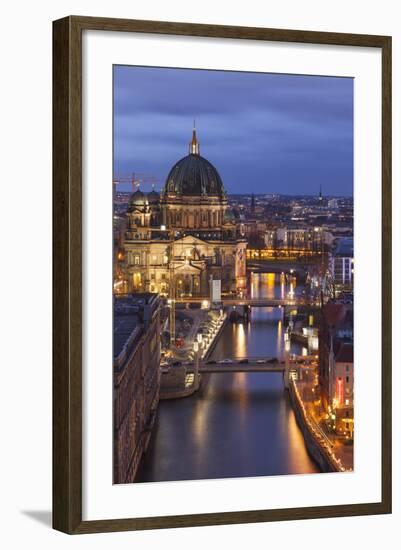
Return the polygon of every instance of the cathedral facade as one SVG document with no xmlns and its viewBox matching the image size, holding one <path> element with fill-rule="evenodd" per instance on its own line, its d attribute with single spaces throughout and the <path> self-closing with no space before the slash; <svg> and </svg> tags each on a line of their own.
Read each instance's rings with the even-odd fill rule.
<svg viewBox="0 0 401 550">
<path fill-rule="evenodd" d="M 220 280 L 222 294 L 242 294 L 246 287 L 246 241 L 241 231 L 241 225 L 235 213 L 230 210 L 224 185 L 215 167 L 201 155 L 196 133 L 194 128 L 188 154 L 172 167 L 160 194 L 154 191 L 146 194 L 139 189 L 131 196 L 127 214 L 127 228 L 124 244 L 128 292 L 156 292 L 169 297 L 210 297 L 211 280 Z"/>
</svg>

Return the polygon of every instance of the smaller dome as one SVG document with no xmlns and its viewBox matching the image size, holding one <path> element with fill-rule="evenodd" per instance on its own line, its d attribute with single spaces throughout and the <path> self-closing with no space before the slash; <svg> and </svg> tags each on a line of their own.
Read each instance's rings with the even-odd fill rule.
<svg viewBox="0 0 401 550">
<path fill-rule="evenodd" d="M 143 206 L 146 204 L 145 196 L 143 192 L 141 192 L 139 188 L 131 195 L 130 201 L 130 205 Z"/>
<path fill-rule="evenodd" d="M 226 209 L 224 213 L 224 222 L 234 223 L 235 219 L 235 216 L 233 211 L 229 209 Z"/>
<path fill-rule="evenodd" d="M 147 195 L 147 199 L 149 203 L 150 204 L 154 204 L 160 201 L 160 195 L 154 190 L 153 190 Z"/>
</svg>

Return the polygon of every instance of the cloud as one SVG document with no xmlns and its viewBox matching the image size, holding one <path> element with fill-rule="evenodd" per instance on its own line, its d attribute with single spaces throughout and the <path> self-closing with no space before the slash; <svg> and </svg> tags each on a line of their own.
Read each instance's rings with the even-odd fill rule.
<svg viewBox="0 0 401 550">
<path fill-rule="evenodd" d="M 245 183 L 255 192 L 315 193 L 321 183 L 327 194 L 352 194 L 353 176 L 353 80 L 348 78 L 343 78 L 178 69 L 171 69 L 117 66 L 114 73 L 114 165 L 116 175 L 123 176 L 135 172 L 148 172 L 157 176 L 162 185 L 173 163 L 186 154 L 191 135 L 192 120 L 195 116 L 202 154 L 216 165 L 229 192 L 242 192 Z"/>
</svg>

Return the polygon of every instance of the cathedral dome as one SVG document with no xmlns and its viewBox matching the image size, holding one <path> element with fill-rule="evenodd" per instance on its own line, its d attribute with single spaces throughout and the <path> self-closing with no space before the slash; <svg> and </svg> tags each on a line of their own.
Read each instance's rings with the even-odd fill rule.
<svg viewBox="0 0 401 550">
<path fill-rule="evenodd" d="M 137 189 L 131 196 L 130 201 L 130 206 L 144 206 L 146 203 L 146 198 L 144 193 L 139 190 L 141 189 Z"/>
<path fill-rule="evenodd" d="M 147 199 L 149 204 L 154 204 L 158 202 L 160 198 L 159 193 L 158 193 L 154 190 L 152 190 L 149 194 L 148 192 Z"/>
<path fill-rule="evenodd" d="M 222 198 L 226 197 L 226 192 L 223 183 L 217 170 L 208 160 L 199 154 L 199 145 L 194 129 L 192 140 L 189 145 L 189 155 L 179 160 L 172 168 L 167 178 L 163 191 L 164 195 L 201 196 L 216 196 Z"/>
<path fill-rule="evenodd" d="M 226 209 L 224 213 L 224 222 L 230 223 L 234 223 L 235 221 L 235 216 L 233 211 L 229 209 Z"/>
</svg>

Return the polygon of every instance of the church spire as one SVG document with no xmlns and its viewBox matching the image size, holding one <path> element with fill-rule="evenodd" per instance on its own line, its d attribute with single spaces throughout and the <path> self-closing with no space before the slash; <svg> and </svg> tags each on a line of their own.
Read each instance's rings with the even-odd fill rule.
<svg viewBox="0 0 401 550">
<path fill-rule="evenodd" d="M 254 193 L 252 193 L 251 198 L 251 212 L 254 216 L 255 212 L 255 197 Z"/>
<path fill-rule="evenodd" d="M 194 119 L 193 128 L 192 139 L 189 145 L 189 154 L 192 154 L 199 155 L 200 153 L 199 143 L 197 139 L 196 132 L 195 120 Z"/>
</svg>

